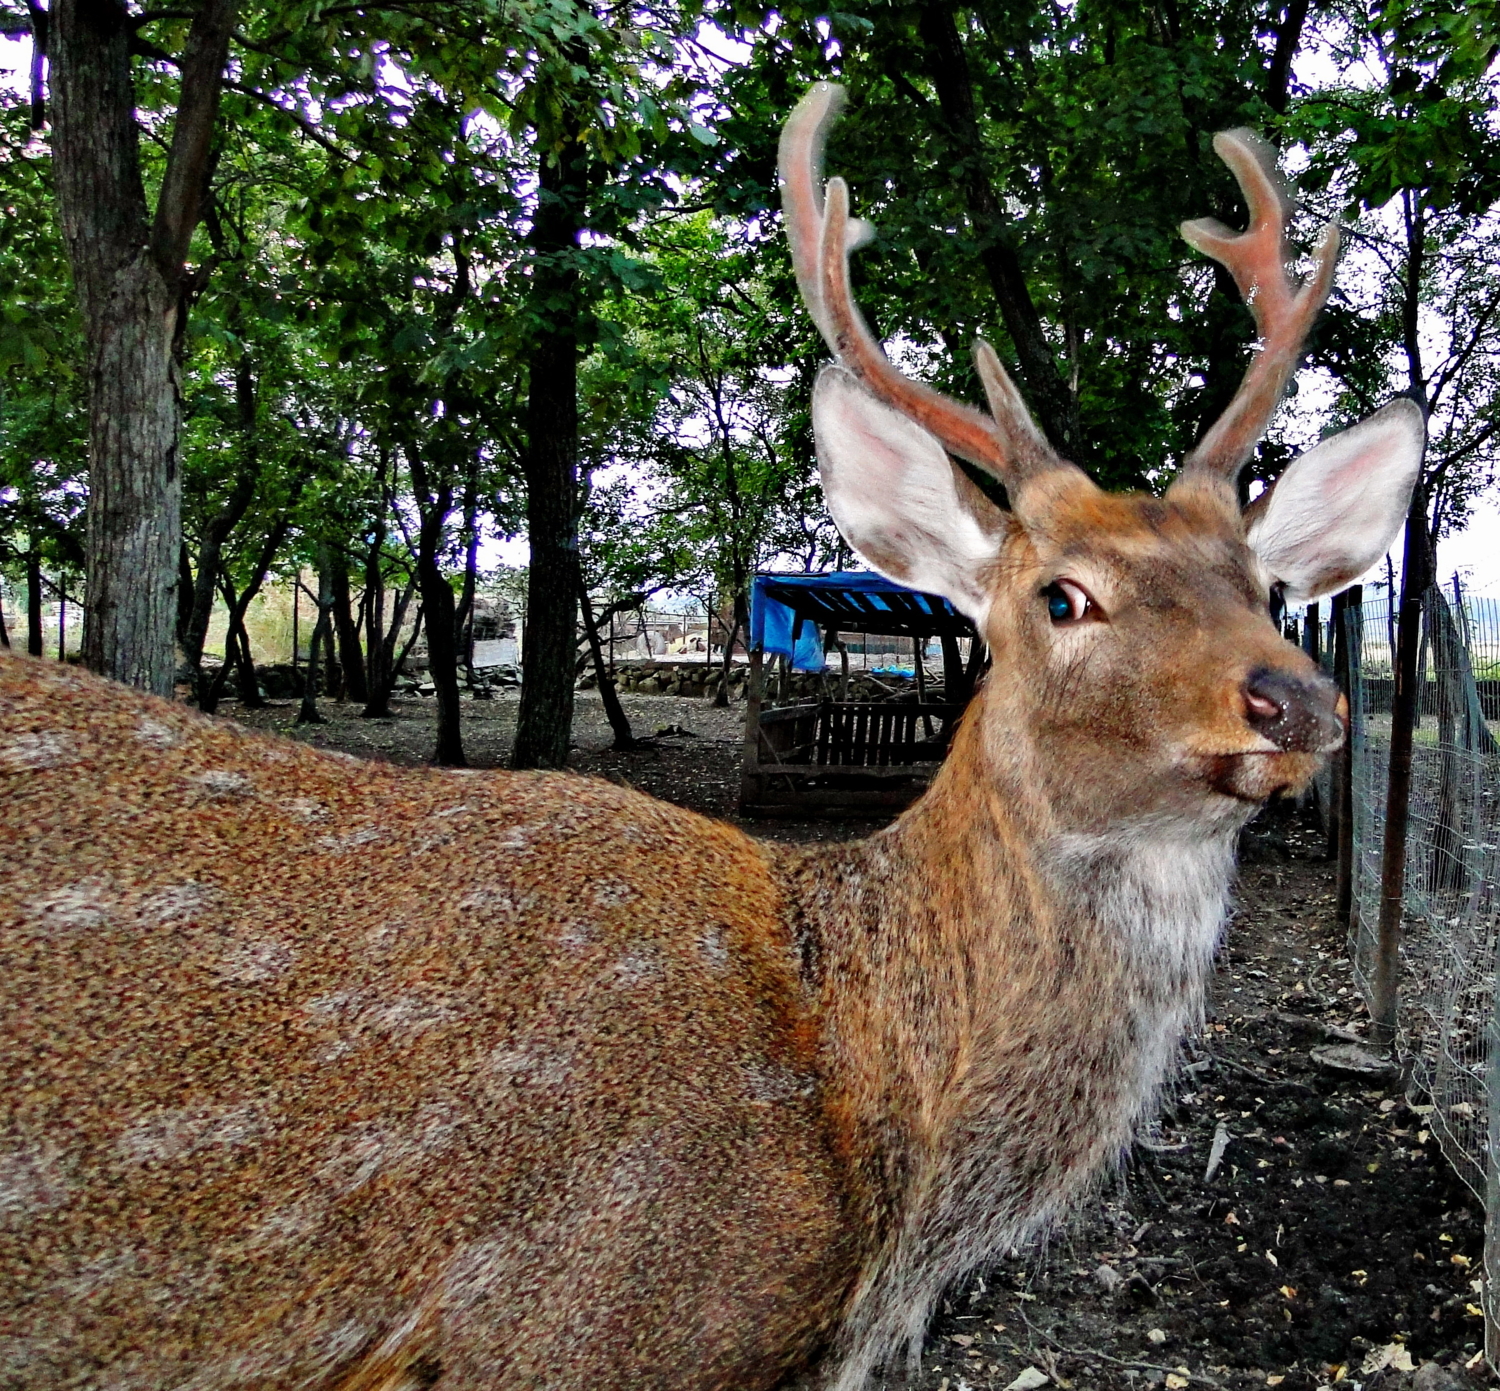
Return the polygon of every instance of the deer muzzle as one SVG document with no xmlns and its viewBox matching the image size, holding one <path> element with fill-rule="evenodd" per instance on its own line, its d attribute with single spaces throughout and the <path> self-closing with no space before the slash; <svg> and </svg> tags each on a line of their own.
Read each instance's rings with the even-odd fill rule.
<svg viewBox="0 0 1500 1391">
<path fill-rule="evenodd" d="M 1334 683 L 1320 673 L 1300 674 L 1262 667 L 1251 672 L 1243 686 L 1246 719 L 1253 729 L 1284 753 L 1326 753 L 1338 748 L 1344 739 L 1347 706 Z"/>
</svg>

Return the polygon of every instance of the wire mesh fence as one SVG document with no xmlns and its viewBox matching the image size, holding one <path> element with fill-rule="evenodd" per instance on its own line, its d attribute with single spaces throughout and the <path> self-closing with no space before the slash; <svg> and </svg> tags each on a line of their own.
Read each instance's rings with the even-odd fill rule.
<svg viewBox="0 0 1500 1391">
<path fill-rule="evenodd" d="M 1486 1080 L 1500 907 L 1500 800 L 1495 793 L 1500 751 L 1495 738 L 1500 692 L 1500 602 L 1464 594 L 1456 582 L 1451 589 L 1435 587 L 1424 596 L 1406 852 L 1401 968 L 1400 1048 L 1412 1067 L 1413 1083 L 1430 1097 L 1434 1109 L 1429 1122 L 1459 1174 L 1482 1196 L 1488 1167 Z M 1389 588 L 1369 587 L 1359 608 L 1351 612 L 1351 744 L 1355 861 L 1351 954 L 1357 983 L 1368 1000 L 1373 986 L 1394 694 L 1395 615 Z"/>
<path fill-rule="evenodd" d="M 1431 1108 L 1423 1116 L 1457 1173 L 1485 1203 L 1488 1217 L 1484 1301 L 1491 1362 L 1500 1348 L 1500 1303 L 1492 1293 L 1500 1279 L 1500 1168 L 1494 1161 L 1500 1124 L 1500 1049 L 1495 1049 L 1495 976 L 1500 937 L 1500 713 L 1500 601 L 1466 594 L 1456 578 L 1423 595 L 1402 900 L 1397 1041 L 1412 1087 Z M 1393 718 L 1398 597 L 1383 585 L 1365 587 L 1361 603 L 1346 610 L 1351 715 L 1349 769 L 1353 831 L 1350 954 L 1357 985 L 1376 1014 L 1377 927 L 1385 885 L 1382 876 Z"/>
</svg>

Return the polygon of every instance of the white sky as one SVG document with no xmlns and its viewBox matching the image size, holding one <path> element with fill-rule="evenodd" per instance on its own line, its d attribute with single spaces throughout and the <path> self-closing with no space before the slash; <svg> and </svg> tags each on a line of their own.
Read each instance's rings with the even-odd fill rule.
<svg viewBox="0 0 1500 1391">
<path fill-rule="evenodd" d="M 1500 497 L 1492 490 L 1477 504 L 1465 531 L 1440 542 L 1438 548 L 1438 574 L 1445 579 L 1456 570 L 1463 575 L 1472 591 L 1500 594 Z M 30 38 L 7 38 L 0 35 L 0 87 L 23 93 L 27 88 L 30 52 Z M 525 539 L 488 542 L 485 547 L 484 564 L 524 565 L 528 559 Z M 1370 575 L 1374 578 L 1385 574 L 1383 561 Z M 1399 541 L 1396 558 L 1399 570 Z"/>
</svg>

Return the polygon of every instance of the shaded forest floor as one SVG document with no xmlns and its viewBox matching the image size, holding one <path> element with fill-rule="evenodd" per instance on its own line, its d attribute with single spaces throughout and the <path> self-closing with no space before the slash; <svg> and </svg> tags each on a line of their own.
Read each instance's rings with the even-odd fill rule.
<svg viewBox="0 0 1500 1391">
<path fill-rule="evenodd" d="M 988 1391 L 1048 1385 L 1105 1391 L 1187 1387 L 1444 1391 L 1487 1384 L 1469 1363 L 1483 1342 L 1478 1302 L 1483 1212 L 1443 1159 L 1423 1120 L 1429 1109 L 1404 1100 L 1398 1082 L 1343 1074 L 1316 1061 L 1312 1051 L 1363 1034 L 1365 1022 L 1334 916 L 1332 871 L 1311 831 L 1282 823 L 1258 839 L 1257 862 L 1245 865 L 1204 1031 L 1184 1046 L 1184 1070 L 1153 1131 L 1122 1171 L 1048 1239 L 970 1278 L 942 1305 L 911 1387 L 926 1391 Z M 596 694 L 580 693 L 572 765 L 733 822 L 744 707 L 716 710 L 705 701 L 653 696 L 623 698 L 638 735 L 655 736 L 642 753 L 615 754 Z M 330 723 L 293 730 L 294 704 L 240 717 L 316 745 L 403 763 L 424 763 L 433 743 L 432 703 L 410 699 L 391 721 L 360 721 L 350 707 L 326 704 Z M 466 748 L 473 766 L 503 766 L 515 730 L 514 694 L 464 707 Z M 871 823 L 745 823 L 752 833 L 791 841 L 867 834 Z"/>
</svg>

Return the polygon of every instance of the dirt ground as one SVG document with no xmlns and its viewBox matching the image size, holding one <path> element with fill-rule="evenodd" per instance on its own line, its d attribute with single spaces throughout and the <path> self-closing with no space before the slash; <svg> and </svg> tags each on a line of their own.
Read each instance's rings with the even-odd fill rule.
<svg viewBox="0 0 1500 1391">
<path fill-rule="evenodd" d="M 1045 1386 L 1104 1391 L 1186 1387 L 1445 1391 L 1487 1385 L 1474 1358 L 1483 1341 L 1479 1304 L 1483 1210 L 1444 1161 L 1424 1121 L 1431 1109 L 1403 1097 L 1400 1080 L 1347 1075 L 1313 1057 L 1363 1034 L 1366 1022 L 1333 913 L 1333 876 L 1312 830 L 1282 821 L 1257 837 L 1255 861 L 1242 867 L 1234 914 L 1202 1035 L 1185 1043 L 1182 1073 L 1152 1133 L 1068 1224 L 953 1290 L 931 1331 L 913 1387 L 925 1391 L 998 1391 Z M 733 822 L 744 707 L 716 710 L 705 701 L 652 696 L 623 698 L 637 734 L 657 737 L 640 753 L 615 754 L 596 694 L 579 693 L 572 765 Z M 432 746 L 432 702 L 399 701 L 394 721 L 364 721 L 330 703 L 328 724 L 293 728 L 293 704 L 242 715 L 247 721 L 322 746 L 404 763 L 424 762 Z M 514 733 L 514 694 L 465 706 L 465 747 L 474 766 L 502 766 Z M 872 823 L 750 823 L 752 833 L 789 841 L 866 835 Z"/>
</svg>

